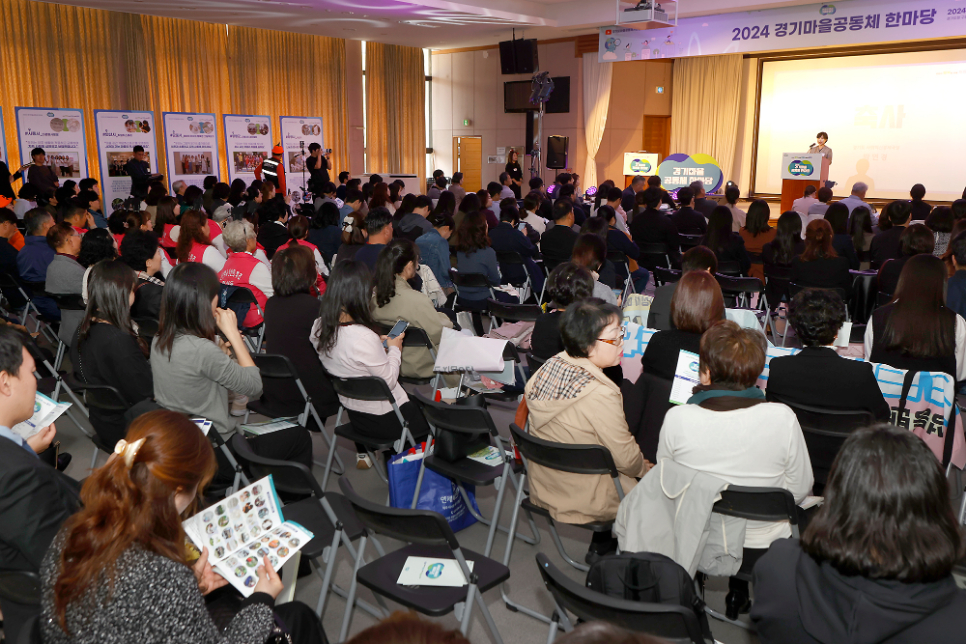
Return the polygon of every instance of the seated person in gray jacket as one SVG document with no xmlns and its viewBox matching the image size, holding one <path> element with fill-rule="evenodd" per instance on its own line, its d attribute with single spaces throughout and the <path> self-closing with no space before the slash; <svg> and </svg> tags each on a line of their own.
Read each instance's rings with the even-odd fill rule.
<svg viewBox="0 0 966 644">
<path fill-rule="evenodd" d="M 82 237 L 70 224 L 62 223 L 50 228 L 47 233 L 47 243 L 57 253 L 47 268 L 45 287 L 46 292 L 55 295 L 76 295 L 77 303 L 82 306 L 81 298 L 85 268 L 77 261 L 80 251 Z M 61 310 L 61 326 L 58 336 L 65 344 L 70 345 L 83 314 L 83 310 Z"/>
</svg>

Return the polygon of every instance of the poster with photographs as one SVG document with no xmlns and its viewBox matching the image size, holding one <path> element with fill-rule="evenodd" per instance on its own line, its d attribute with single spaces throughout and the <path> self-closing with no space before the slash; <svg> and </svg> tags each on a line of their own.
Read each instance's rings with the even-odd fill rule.
<svg viewBox="0 0 966 644">
<path fill-rule="evenodd" d="M 219 155 L 215 114 L 209 113 L 164 112 L 162 116 L 166 151 L 169 190 L 173 193 L 173 183 L 180 180 L 189 185 L 203 186 L 204 178 L 211 175 L 218 177 Z"/>
<path fill-rule="evenodd" d="M 248 185 L 255 179 L 254 170 L 263 160 L 269 157 L 274 144 L 270 117 L 253 115 L 233 115 L 225 114 L 224 119 L 224 129 L 230 182 L 237 178 L 242 178 Z"/>
<path fill-rule="evenodd" d="M 57 178 L 62 182 L 67 179 L 77 181 L 88 176 L 88 163 L 83 110 L 69 109 L 15 107 L 19 147 L 22 165 L 32 161 L 30 152 L 36 148 L 43 148 L 46 154 L 46 162 L 53 170 Z"/>
<path fill-rule="evenodd" d="M 143 146 L 145 153 L 144 159 L 149 165 L 151 174 L 159 171 L 154 112 L 134 112 L 114 110 L 94 110 L 95 127 L 101 172 L 100 183 L 105 204 L 112 204 L 118 199 L 123 200 L 130 196 L 131 180 L 125 167 L 128 162 L 134 155 L 133 148 L 138 145 Z"/>
<path fill-rule="evenodd" d="M 311 143 L 318 143 L 324 148 L 321 117 L 304 117 L 280 116 L 282 145 L 284 149 L 284 157 L 283 161 L 286 173 L 288 190 L 293 193 L 293 202 L 306 190 L 303 184 L 303 169 L 305 183 L 308 184 L 309 174 L 305 166 L 305 159 L 309 154 L 309 147 Z"/>
<path fill-rule="evenodd" d="M 242 489 L 182 523 L 188 537 L 200 551 L 207 546 L 212 569 L 226 579 L 246 597 L 251 595 L 258 580 L 257 570 L 266 556 L 276 571 L 315 536 L 299 524 L 284 520 L 272 478 L 268 476 Z"/>
</svg>

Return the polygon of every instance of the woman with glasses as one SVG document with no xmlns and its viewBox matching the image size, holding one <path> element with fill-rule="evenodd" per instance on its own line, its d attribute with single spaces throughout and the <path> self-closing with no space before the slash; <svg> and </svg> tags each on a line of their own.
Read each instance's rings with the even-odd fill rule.
<svg viewBox="0 0 966 644">
<path fill-rule="evenodd" d="M 604 374 L 603 369 L 619 365 L 623 352 L 624 329 L 620 309 L 593 297 L 570 304 L 561 316 L 560 333 L 564 350 L 549 359 L 530 379 L 524 391 L 529 412 L 530 433 L 537 438 L 560 443 L 602 445 L 609 450 L 620 473 L 620 482 L 625 493 L 629 492 L 649 468 L 626 422 L 620 387 Z M 578 524 L 615 519 L 619 503 L 617 492 L 610 477 L 565 473 L 530 463 L 531 502 L 548 510 L 555 521 Z M 609 532 L 595 533 L 585 560 L 590 563 L 615 550 L 618 544 Z"/>
</svg>

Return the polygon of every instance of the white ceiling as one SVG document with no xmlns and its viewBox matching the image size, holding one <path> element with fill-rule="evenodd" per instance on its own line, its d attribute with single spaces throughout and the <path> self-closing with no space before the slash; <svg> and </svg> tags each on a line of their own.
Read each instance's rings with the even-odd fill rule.
<svg viewBox="0 0 966 644">
<path fill-rule="evenodd" d="M 439 49 L 490 45 L 509 38 L 514 27 L 518 37 L 549 39 L 596 32 L 597 27 L 612 24 L 616 15 L 616 0 L 217 0 L 172 0 L 163 3 L 156 0 L 59 0 L 59 3 L 130 13 L 147 14 L 219 23 Z M 815 0 L 679 0 L 680 17 L 810 4 Z"/>
</svg>

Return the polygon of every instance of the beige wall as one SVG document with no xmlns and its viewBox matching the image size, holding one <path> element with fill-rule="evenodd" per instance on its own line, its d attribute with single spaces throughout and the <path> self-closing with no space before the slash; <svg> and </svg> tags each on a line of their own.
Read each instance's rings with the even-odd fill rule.
<svg viewBox="0 0 966 644">
<path fill-rule="evenodd" d="M 365 173 L 364 157 L 364 134 L 363 101 L 362 42 L 353 40 L 346 40 L 346 101 L 349 131 L 348 135 L 350 172 L 354 177 Z M 332 177 L 333 181 L 337 181 L 337 177 Z"/>
<path fill-rule="evenodd" d="M 526 80 L 528 75 L 501 75 L 498 49 L 432 55 L 433 90 L 432 119 L 435 166 L 450 175 L 453 171 L 452 136 L 472 135 L 483 136 L 483 184 L 496 180 L 503 167 L 499 164 L 486 164 L 486 155 L 496 155 L 496 147 L 525 145 L 525 114 L 506 114 L 503 110 L 503 81 Z M 599 180 L 611 179 L 623 186 L 622 163 L 624 152 L 640 150 L 642 144 L 644 115 L 670 115 L 672 65 L 665 62 L 615 62 L 610 104 L 604 136 L 597 154 Z M 549 134 L 569 136 L 569 165 L 578 174 L 585 175 L 586 145 L 584 137 L 582 94 L 582 59 L 574 57 L 574 43 L 566 42 L 538 46 L 540 67 L 555 76 L 571 76 L 571 112 L 564 114 L 545 115 L 544 141 Z M 557 171 L 544 170 L 543 178 L 549 182 Z M 527 177 L 529 157 L 520 162 Z M 666 87 L 663 95 L 656 92 L 657 86 Z M 471 125 L 463 127 L 463 119 L 469 119 Z"/>
</svg>

